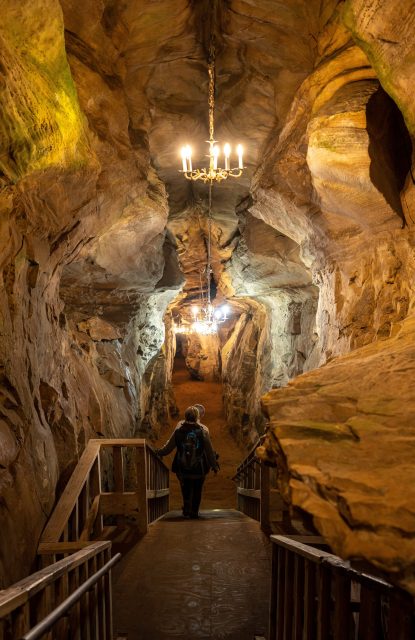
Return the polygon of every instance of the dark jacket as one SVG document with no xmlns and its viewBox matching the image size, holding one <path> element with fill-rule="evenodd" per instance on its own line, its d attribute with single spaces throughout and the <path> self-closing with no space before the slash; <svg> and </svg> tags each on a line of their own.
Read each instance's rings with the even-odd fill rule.
<svg viewBox="0 0 415 640">
<path fill-rule="evenodd" d="M 203 464 L 199 473 L 191 475 L 196 475 L 199 477 L 206 475 L 211 468 L 216 471 L 220 470 L 216 459 L 216 455 L 213 449 L 208 428 L 200 423 L 193 423 L 192 426 L 196 426 L 200 428 L 203 436 Z M 185 429 L 182 429 L 183 425 L 189 424 L 182 420 L 177 425 L 166 444 L 156 452 L 162 456 L 166 455 L 179 446 L 185 435 Z M 178 450 L 176 453 L 172 466 L 172 471 L 181 476 L 181 470 L 178 464 Z"/>
</svg>

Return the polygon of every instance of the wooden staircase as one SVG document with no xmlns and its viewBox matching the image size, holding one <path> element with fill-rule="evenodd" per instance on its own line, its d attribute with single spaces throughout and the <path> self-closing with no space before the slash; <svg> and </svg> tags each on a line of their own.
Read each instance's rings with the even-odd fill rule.
<svg viewBox="0 0 415 640">
<path fill-rule="evenodd" d="M 62 640 L 112 640 L 111 569 L 120 558 L 119 553 L 112 558 L 110 542 L 105 540 L 117 526 L 129 527 L 141 536 L 148 532 L 148 527 L 169 510 L 169 471 L 144 439 L 92 439 L 88 443 L 42 534 L 38 549 L 41 570 L 0 593 L 0 640 L 35 640 L 39 638 Z"/>
</svg>

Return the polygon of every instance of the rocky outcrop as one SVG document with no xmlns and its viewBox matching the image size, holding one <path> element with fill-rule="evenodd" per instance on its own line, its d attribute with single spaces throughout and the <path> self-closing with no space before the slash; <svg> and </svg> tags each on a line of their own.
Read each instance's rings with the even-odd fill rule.
<svg viewBox="0 0 415 640">
<path fill-rule="evenodd" d="M 415 453 L 414 420 L 415 393 L 414 374 L 415 359 L 414 346 L 415 319 L 411 317 L 395 327 L 394 336 L 357 349 L 318 369 L 298 377 L 285 388 L 267 393 L 262 400 L 270 422 L 270 431 L 261 455 L 278 461 L 281 482 L 287 499 L 313 516 L 314 522 L 335 552 L 344 558 L 364 558 L 406 589 L 415 594 L 415 531 L 413 459 Z"/>
</svg>

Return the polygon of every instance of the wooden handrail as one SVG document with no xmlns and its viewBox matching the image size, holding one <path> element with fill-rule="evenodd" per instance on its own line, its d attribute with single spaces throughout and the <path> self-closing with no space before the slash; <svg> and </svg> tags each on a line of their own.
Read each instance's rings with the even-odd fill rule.
<svg viewBox="0 0 415 640">
<path fill-rule="evenodd" d="M 88 593 L 84 594 L 82 604 L 73 606 L 69 616 L 56 622 L 54 629 L 54 637 L 59 638 L 63 637 L 80 638 L 80 628 L 88 628 L 88 635 L 82 636 L 91 640 L 112 640 L 111 580 L 109 574 L 111 558 L 111 542 L 91 542 L 88 547 L 46 567 L 6 589 L 0 592 L 0 637 L 18 640 L 39 622 L 45 618 L 67 598 L 69 594 L 73 593 L 94 574 L 105 566 L 107 570 L 97 578 L 96 585 L 89 588 Z"/>
<path fill-rule="evenodd" d="M 82 596 L 94 586 L 103 576 L 107 574 L 110 570 L 121 558 L 121 554 L 119 552 L 109 560 L 102 568 L 97 571 L 90 577 L 67 598 L 55 608 L 49 614 L 27 633 L 22 638 L 22 640 L 37 640 L 53 627 L 57 621 L 61 619 L 76 603 L 81 600 Z"/>
<path fill-rule="evenodd" d="M 119 521 L 129 515 L 134 518 L 141 533 L 145 533 L 149 524 L 168 511 L 169 491 L 169 470 L 156 455 L 149 443 L 143 439 L 90 439 L 43 532 L 39 546 L 39 553 L 46 554 L 58 544 L 79 543 L 79 549 L 91 538 L 102 536 L 103 524 L 103 516 L 116 515 Z M 112 449 L 112 458 L 107 456 L 106 465 L 108 473 L 107 477 L 112 478 L 113 491 L 102 491 L 101 453 Z M 125 464 L 123 449 L 135 449 L 135 488 L 130 491 L 124 490 L 134 474 L 131 464 L 128 468 Z M 111 460 L 113 465 L 108 466 Z"/>
<path fill-rule="evenodd" d="M 337 556 L 301 543 L 285 536 L 272 535 L 272 571 L 269 640 L 295 640 L 299 638 L 309 638 L 347 640 L 352 637 L 357 637 L 361 640 L 413 640 L 415 632 L 415 619 L 412 598 L 382 578 L 359 571 Z"/>
<path fill-rule="evenodd" d="M 256 457 L 256 450 L 263 443 L 263 436 L 258 439 L 245 458 L 237 468 L 236 473 L 232 479 L 237 483 L 237 493 L 238 509 L 250 517 L 260 522 L 262 530 L 268 534 L 272 529 L 272 523 L 271 512 L 284 514 L 278 517 L 284 521 L 287 511 L 287 506 L 281 498 L 280 494 L 276 487 L 271 485 L 271 471 L 270 466 L 265 464 Z"/>
</svg>

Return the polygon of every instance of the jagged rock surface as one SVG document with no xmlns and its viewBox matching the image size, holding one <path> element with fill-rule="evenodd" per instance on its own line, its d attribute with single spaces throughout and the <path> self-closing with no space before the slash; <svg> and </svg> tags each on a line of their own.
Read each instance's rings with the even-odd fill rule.
<svg viewBox="0 0 415 640">
<path fill-rule="evenodd" d="M 270 433 L 262 450 L 263 457 L 278 461 L 281 484 L 288 500 L 313 516 L 314 522 L 335 552 L 344 558 L 364 558 L 415 594 L 415 551 L 414 466 L 415 444 L 414 421 L 415 417 L 414 346 L 415 321 L 412 316 L 397 326 L 393 337 L 360 348 L 290 382 L 286 388 L 265 394 L 263 403 L 270 420 Z"/>
</svg>

